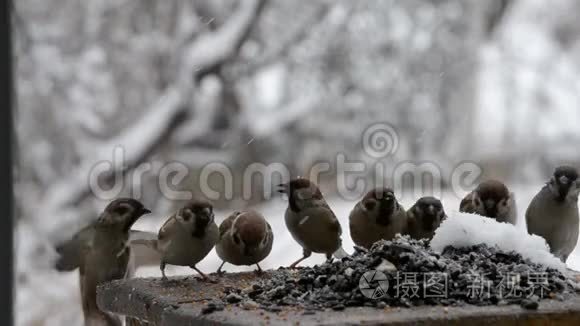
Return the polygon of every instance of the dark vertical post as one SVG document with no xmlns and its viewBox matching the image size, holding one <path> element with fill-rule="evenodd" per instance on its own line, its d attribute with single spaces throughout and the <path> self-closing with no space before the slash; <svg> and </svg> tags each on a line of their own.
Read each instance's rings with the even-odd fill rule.
<svg viewBox="0 0 580 326">
<path fill-rule="evenodd" d="M 0 313 L 0 325 L 13 325 L 13 320 L 13 256 L 13 226 L 14 222 L 13 215 L 13 183 L 12 168 L 13 140 L 12 99 L 13 93 L 11 31 L 12 32 L 10 16 L 11 1 L 1 1 L 0 8 L 0 131 L 0 143 L 5 146 L 1 147 L 0 162 L 0 216 L 1 220 L 0 235 L 0 307 L 4 307 Z"/>
</svg>

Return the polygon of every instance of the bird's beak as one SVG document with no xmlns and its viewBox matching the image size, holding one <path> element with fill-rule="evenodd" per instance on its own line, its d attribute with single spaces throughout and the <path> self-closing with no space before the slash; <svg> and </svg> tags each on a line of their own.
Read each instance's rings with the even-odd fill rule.
<svg viewBox="0 0 580 326">
<path fill-rule="evenodd" d="M 277 190 L 279 193 L 286 194 L 288 193 L 288 184 L 286 184 L 282 183 L 277 186 L 278 188 Z"/>
<path fill-rule="evenodd" d="M 150 212 L 152 211 L 146 208 L 142 208 L 141 211 L 141 215 L 144 215 L 152 213 Z"/>
</svg>

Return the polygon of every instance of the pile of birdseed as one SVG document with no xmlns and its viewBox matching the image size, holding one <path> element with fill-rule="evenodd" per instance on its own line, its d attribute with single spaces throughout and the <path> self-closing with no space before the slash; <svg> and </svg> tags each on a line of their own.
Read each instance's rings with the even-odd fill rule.
<svg viewBox="0 0 580 326">
<path fill-rule="evenodd" d="M 284 306 L 301 307 L 306 314 L 329 308 L 336 310 L 363 306 L 380 308 L 393 307 L 408 307 L 426 305 L 459 306 L 469 304 L 482 306 L 495 305 L 518 304 L 527 309 L 536 309 L 541 299 L 553 299 L 562 300 L 574 294 L 574 283 L 557 270 L 532 263 L 515 252 L 505 253 L 484 244 L 460 249 L 449 247 L 439 254 L 431 250 L 426 242 L 405 237 L 398 237 L 392 241 L 382 241 L 375 244 L 369 251 L 358 247 L 352 256 L 330 263 L 293 270 L 281 268 L 273 273 L 271 277 L 256 282 L 246 288 L 226 288 L 220 302 L 210 304 L 218 307 L 229 304 L 236 304 L 245 309 L 259 308 L 274 312 L 281 311 Z M 216 310 L 209 306 L 206 313 Z"/>
</svg>

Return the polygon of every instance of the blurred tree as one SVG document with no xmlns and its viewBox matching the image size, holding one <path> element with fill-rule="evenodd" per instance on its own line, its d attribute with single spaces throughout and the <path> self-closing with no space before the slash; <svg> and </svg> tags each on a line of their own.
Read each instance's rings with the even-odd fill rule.
<svg viewBox="0 0 580 326">
<path fill-rule="evenodd" d="M 195 172 L 209 162 L 227 162 L 238 174 L 250 162 L 280 162 L 288 165 L 293 174 L 305 174 L 316 161 L 331 160 L 341 151 L 351 159 L 370 160 L 360 149 L 362 131 L 374 122 L 383 121 L 396 125 L 401 143 L 399 151 L 387 160 L 433 160 L 450 170 L 456 156 L 469 154 L 473 121 L 478 48 L 489 23 L 488 2 L 447 0 L 417 1 L 278 1 L 254 0 L 142 1 L 126 0 L 118 1 L 24 0 L 17 3 L 17 46 L 20 115 L 18 119 L 20 146 L 28 149 L 21 154 L 20 199 L 32 198 L 67 224 L 83 211 L 90 217 L 94 208 L 86 178 L 96 161 L 111 160 L 114 146 L 124 147 L 126 174 L 145 160 L 185 162 Z M 147 187 L 144 195 L 149 202 L 158 202 L 157 187 Z M 195 188 L 195 175 L 180 187 Z M 34 216 L 34 211 L 23 212 L 24 216 Z M 154 185 L 154 176 L 144 182 Z M 260 193 L 265 184 L 254 189 Z"/>
<path fill-rule="evenodd" d="M 96 162 L 111 159 L 114 146 L 123 146 L 125 162 L 121 169 L 125 172 L 158 152 L 162 143 L 165 153 L 171 148 L 178 152 L 183 145 L 204 137 L 212 130 L 216 113 L 221 107 L 225 83 L 220 76 L 221 66 L 236 56 L 267 0 L 241 1 L 219 27 L 211 28 L 213 22 L 197 14 L 189 1 L 99 1 L 81 2 L 64 0 L 40 2 L 31 0 L 19 2 L 17 8 L 18 16 L 26 18 L 27 28 L 17 29 L 17 40 L 30 39 L 29 51 L 18 53 L 19 94 L 21 113 L 18 119 L 20 146 L 29 149 L 21 154 L 20 190 L 27 192 L 20 200 L 35 199 L 42 211 L 53 216 L 62 216 L 63 223 L 84 215 L 92 215 L 92 210 L 83 205 L 90 191 L 86 176 Z M 30 217 L 39 207 L 22 213 Z M 53 226 L 59 230 L 60 222 Z"/>
</svg>

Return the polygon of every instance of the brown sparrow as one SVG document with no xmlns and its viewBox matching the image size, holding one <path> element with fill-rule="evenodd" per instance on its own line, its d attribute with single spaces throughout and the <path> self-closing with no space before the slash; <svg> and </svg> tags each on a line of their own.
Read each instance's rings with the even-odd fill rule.
<svg viewBox="0 0 580 326">
<path fill-rule="evenodd" d="M 580 190 L 580 183 L 577 170 L 569 166 L 562 166 L 557 168 L 548 182 L 532 200 L 526 212 L 526 220 L 528 233 L 538 235 L 544 238 L 547 242 L 553 254 L 565 262 L 570 254 L 574 249 L 578 241 L 579 228 L 578 198 Z"/>
<path fill-rule="evenodd" d="M 60 271 L 71 271 L 79 268 L 81 296 L 85 325 L 121 325 L 121 321 L 117 317 L 99 310 L 96 301 L 96 295 L 97 285 L 113 280 L 124 279 L 127 273 L 130 255 L 130 248 L 128 247 L 129 233 L 131 227 L 141 216 L 150 213 L 138 200 L 123 198 L 112 201 L 96 221 L 76 233 L 73 238 L 57 246 L 56 250 L 59 256 L 56 262 L 56 268 Z"/>
<path fill-rule="evenodd" d="M 144 244 L 158 251 L 161 255 L 160 267 L 162 274 L 162 279 L 167 280 L 165 273 L 165 268 L 166 264 L 185 266 L 189 266 L 200 274 L 206 280 L 209 278 L 202 272 L 196 268 L 196 264 L 206 257 L 218 240 L 219 236 L 218 227 L 214 221 L 214 217 L 212 205 L 208 202 L 203 200 L 195 200 L 188 203 L 182 208 L 177 211 L 174 215 L 170 216 L 160 229 L 156 240 L 135 240 L 134 243 Z"/>
<path fill-rule="evenodd" d="M 342 248 L 342 243 L 341 238 L 342 230 L 339 222 L 335 215 L 326 202 L 317 186 L 309 180 L 301 178 L 297 178 L 285 184 L 280 184 L 278 192 L 287 194 L 289 205 L 285 213 L 285 223 L 292 236 L 303 248 L 303 257 L 291 264 L 289 268 L 293 268 L 305 259 L 311 256 L 312 252 L 325 254 L 328 260 L 332 260 L 333 253 L 339 260 L 347 255 Z"/>
<path fill-rule="evenodd" d="M 403 233 L 406 227 L 406 214 L 404 208 L 398 203 L 393 191 L 388 188 L 378 188 L 370 191 L 365 195 L 361 201 L 357 203 L 351 212 L 349 217 L 350 231 L 351 238 L 356 245 L 369 249 L 376 242 L 380 240 L 392 240 L 396 234 Z"/>
<path fill-rule="evenodd" d="M 517 211 L 514 196 L 502 182 L 495 180 L 487 180 L 479 184 L 477 188 L 466 196 L 460 203 L 460 212 L 473 213 L 486 217 L 493 218 L 499 222 L 505 222 L 515 225 L 517 221 Z"/>
<path fill-rule="evenodd" d="M 271 251 L 274 237 L 271 226 L 266 221 L 264 217 L 259 213 L 255 211 L 247 211 L 243 212 L 235 212 L 223 221 L 219 228 L 220 238 L 216 246 L 216 252 L 223 262 L 217 271 L 218 275 L 226 262 L 235 265 L 251 265 L 256 264 L 259 273 L 262 271 L 258 263 L 267 257 Z"/>
<path fill-rule="evenodd" d="M 430 240 L 433 238 L 435 231 L 446 217 L 445 211 L 441 202 L 439 199 L 432 197 L 422 197 L 407 211 L 407 221 L 408 225 L 407 232 L 413 239 L 426 239 Z"/>
</svg>

